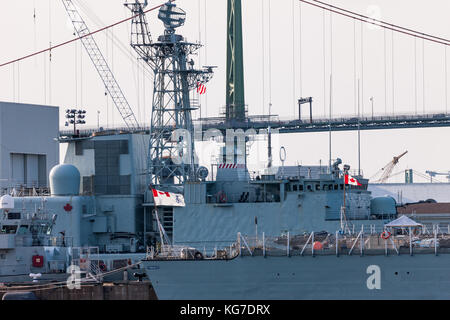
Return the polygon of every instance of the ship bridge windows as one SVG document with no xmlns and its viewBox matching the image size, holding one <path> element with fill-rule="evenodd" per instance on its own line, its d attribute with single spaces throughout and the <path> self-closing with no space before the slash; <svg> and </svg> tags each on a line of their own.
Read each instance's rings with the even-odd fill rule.
<svg viewBox="0 0 450 320">
<path fill-rule="evenodd" d="M 318 191 L 320 191 L 321 190 L 320 185 L 321 184 L 316 184 L 315 186 L 315 190 Z"/>
<path fill-rule="evenodd" d="M 298 185 L 294 184 L 293 187 L 293 191 L 297 191 L 298 189 Z"/>
<path fill-rule="evenodd" d="M 19 220 L 21 219 L 21 215 L 20 212 L 8 212 L 7 216 L 8 220 Z"/>
<path fill-rule="evenodd" d="M 17 230 L 18 226 L 16 225 L 3 225 L 1 231 L 2 234 L 15 234 Z"/>
</svg>

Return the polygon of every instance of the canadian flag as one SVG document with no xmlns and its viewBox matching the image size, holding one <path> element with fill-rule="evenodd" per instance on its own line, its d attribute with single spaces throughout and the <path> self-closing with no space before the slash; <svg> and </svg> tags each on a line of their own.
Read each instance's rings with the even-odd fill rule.
<svg viewBox="0 0 450 320">
<path fill-rule="evenodd" d="M 167 192 L 160 191 L 152 188 L 152 192 L 156 206 L 173 206 L 184 207 L 185 203 L 183 195 Z"/>
<path fill-rule="evenodd" d="M 362 186 L 360 182 L 355 178 L 350 175 L 346 174 L 348 175 L 345 175 L 345 184 L 347 185 Z"/>
</svg>

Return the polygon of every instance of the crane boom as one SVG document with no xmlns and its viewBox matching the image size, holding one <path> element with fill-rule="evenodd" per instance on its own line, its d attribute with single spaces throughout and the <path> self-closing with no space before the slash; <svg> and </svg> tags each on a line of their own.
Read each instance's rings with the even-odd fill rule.
<svg viewBox="0 0 450 320">
<path fill-rule="evenodd" d="M 71 20 L 76 32 L 88 54 L 103 82 L 106 89 L 123 119 L 126 125 L 130 129 L 136 129 L 140 127 L 134 113 L 123 93 L 110 68 L 106 60 L 102 54 L 92 34 L 91 35 L 87 25 L 76 8 L 72 0 L 62 0 L 64 6 Z"/>
<path fill-rule="evenodd" d="M 387 164 L 379 171 L 383 172 L 380 178 L 380 179 L 373 182 L 381 183 L 385 183 L 391 175 L 393 170 L 398 163 L 400 158 L 402 158 L 406 153 L 407 155 L 408 151 L 406 151 L 404 152 L 398 156 L 394 156 L 392 161 L 391 161 Z M 376 176 L 378 174 L 377 172 Z"/>
</svg>

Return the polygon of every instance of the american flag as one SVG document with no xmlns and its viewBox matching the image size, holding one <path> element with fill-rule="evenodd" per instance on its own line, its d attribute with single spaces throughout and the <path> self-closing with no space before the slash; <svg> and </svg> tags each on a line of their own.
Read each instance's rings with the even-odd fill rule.
<svg viewBox="0 0 450 320">
<path fill-rule="evenodd" d="M 197 93 L 201 95 L 202 94 L 206 93 L 206 87 L 203 83 L 199 82 L 197 84 Z"/>
</svg>

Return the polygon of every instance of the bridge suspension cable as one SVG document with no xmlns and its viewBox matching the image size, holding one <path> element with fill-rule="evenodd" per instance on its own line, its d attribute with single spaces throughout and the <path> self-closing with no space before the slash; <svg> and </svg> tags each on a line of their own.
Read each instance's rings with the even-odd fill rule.
<svg viewBox="0 0 450 320">
<path fill-rule="evenodd" d="M 443 38 L 434 36 L 426 33 L 403 27 L 372 18 L 329 4 L 316 0 L 298 0 L 302 2 L 319 8 L 325 10 L 353 19 L 357 20 L 383 28 L 387 29 L 414 37 L 448 46 L 450 46 L 450 40 Z"/>
</svg>

